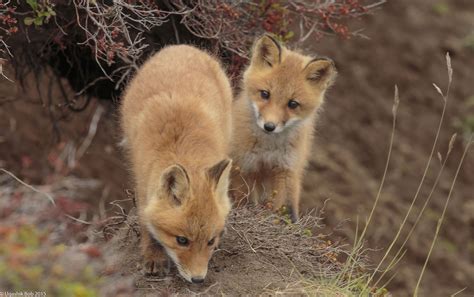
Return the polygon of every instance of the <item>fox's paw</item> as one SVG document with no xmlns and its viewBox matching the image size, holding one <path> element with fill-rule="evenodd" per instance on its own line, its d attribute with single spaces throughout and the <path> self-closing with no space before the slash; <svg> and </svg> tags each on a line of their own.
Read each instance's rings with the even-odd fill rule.
<svg viewBox="0 0 474 297">
<path fill-rule="evenodd" d="M 149 247 L 144 253 L 144 271 L 146 276 L 158 276 L 163 277 L 170 273 L 171 267 L 171 262 L 162 249 L 158 249 L 153 247 Z"/>
<path fill-rule="evenodd" d="M 275 210 L 278 214 L 291 220 L 291 223 L 295 223 L 299 220 L 299 216 L 298 211 L 294 210 L 296 209 L 290 205 L 284 205 L 278 208 L 275 208 Z"/>
<path fill-rule="evenodd" d="M 165 277 L 170 274 L 171 268 L 171 262 L 168 258 L 164 260 L 160 261 L 146 261 L 145 264 L 145 276 L 150 277 L 150 276 L 157 277 Z"/>
<path fill-rule="evenodd" d="M 297 211 L 292 207 L 290 207 L 290 213 L 289 213 L 291 221 L 293 222 L 291 223 L 296 223 L 299 219 L 299 215 Z"/>
</svg>

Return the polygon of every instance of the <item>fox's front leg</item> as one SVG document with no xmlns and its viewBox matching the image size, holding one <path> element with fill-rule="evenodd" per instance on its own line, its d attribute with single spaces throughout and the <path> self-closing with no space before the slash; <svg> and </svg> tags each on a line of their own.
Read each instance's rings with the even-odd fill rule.
<svg viewBox="0 0 474 297">
<path fill-rule="evenodd" d="M 274 209 L 278 210 L 285 206 L 288 208 L 288 212 L 293 223 L 299 219 L 299 200 L 301 188 L 300 181 L 300 175 L 296 172 L 289 170 L 282 170 L 277 172 L 273 176 L 273 191 L 272 195 L 274 196 Z"/>
<path fill-rule="evenodd" d="M 287 197 L 286 181 L 288 173 L 286 170 L 277 170 L 279 171 L 274 171 L 272 177 L 272 190 L 270 194 L 272 198 L 273 208 L 276 212 L 276 210 L 280 210 L 285 204 Z"/>
<path fill-rule="evenodd" d="M 146 229 L 142 227 L 141 230 L 141 240 L 140 245 L 145 267 L 146 274 L 151 275 L 166 275 L 169 271 L 169 267 L 170 265 L 169 260 L 165 253 L 163 249 L 155 239 L 153 239 Z"/>
<path fill-rule="evenodd" d="M 292 222 L 296 222 L 299 218 L 299 208 L 301 189 L 301 178 L 302 174 L 298 172 L 292 171 L 287 175 L 286 184 L 287 198 L 287 202 L 290 207 L 289 211 L 291 218 Z"/>
</svg>

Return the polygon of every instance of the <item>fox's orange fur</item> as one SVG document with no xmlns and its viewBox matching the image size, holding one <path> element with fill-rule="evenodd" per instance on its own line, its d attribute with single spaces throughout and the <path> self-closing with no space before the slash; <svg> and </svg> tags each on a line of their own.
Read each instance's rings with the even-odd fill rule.
<svg viewBox="0 0 474 297">
<path fill-rule="evenodd" d="M 310 152 L 316 115 L 324 97 L 325 92 L 332 83 L 336 75 L 336 69 L 333 62 L 326 58 L 315 58 L 292 51 L 284 47 L 271 37 L 266 35 L 255 41 L 250 64 L 244 73 L 241 93 L 233 105 L 233 127 L 234 131 L 231 156 L 237 169 L 233 171 L 231 192 L 239 200 L 250 197 L 254 202 L 272 198 L 274 208 L 278 209 L 287 204 L 290 208 L 293 221 L 298 217 L 302 175 Z"/>
<path fill-rule="evenodd" d="M 153 273 L 153 267 L 163 260 L 163 256 L 160 252 L 160 244 L 176 265 L 180 273 L 187 281 L 202 282 L 207 272 L 208 262 L 224 230 L 226 218 L 231 207 L 227 194 L 231 162 L 228 158 L 229 143 L 231 138 L 231 111 L 232 93 L 229 82 L 219 63 L 212 57 L 199 49 L 189 46 L 181 45 L 166 47 L 156 54 L 142 66 L 126 90 L 121 109 L 121 123 L 136 185 L 139 220 L 141 227 L 141 249 L 145 262 Z"/>
</svg>

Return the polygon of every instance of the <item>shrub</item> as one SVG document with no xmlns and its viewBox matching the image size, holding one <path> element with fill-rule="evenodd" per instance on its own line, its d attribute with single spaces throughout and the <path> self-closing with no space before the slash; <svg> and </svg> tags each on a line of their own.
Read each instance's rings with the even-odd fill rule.
<svg viewBox="0 0 474 297">
<path fill-rule="evenodd" d="M 381 5 L 385 0 L 357 0 L 311 1 L 297 0 L 285 1 L 275 0 L 231 1 L 196 0 L 185 1 L 149 0 L 75 0 L 71 1 L 51 0 L 30 0 L 17 2 L 0 0 L 0 58 L 12 60 L 16 67 L 18 78 L 24 77 L 25 71 L 33 70 L 36 74 L 46 65 L 52 65 L 56 75 L 67 77 L 78 94 L 87 93 L 104 98 L 109 98 L 119 94 L 122 87 L 146 57 L 164 45 L 176 43 L 195 43 L 221 56 L 229 66 L 230 76 L 237 77 L 247 58 L 248 50 L 256 36 L 266 32 L 272 33 L 283 41 L 302 42 L 312 37 L 320 39 L 328 35 L 337 35 L 344 39 L 360 34 L 348 27 L 348 20 L 359 17 L 372 11 Z M 292 28 L 299 28 L 297 33 Z"/>
</svg>

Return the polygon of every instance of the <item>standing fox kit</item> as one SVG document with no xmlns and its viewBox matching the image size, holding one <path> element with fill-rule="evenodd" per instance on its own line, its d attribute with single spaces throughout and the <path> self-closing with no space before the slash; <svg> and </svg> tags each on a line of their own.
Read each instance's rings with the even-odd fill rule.
<svg viewBox="0 0 474 297">
<path fill-rule="evenodd" d="M 254 201 L 260 201 L 265 196 L 272 199 L 274 209 L 279 209 L 287 203 L 293 222 L 298 219 L 302 175 L 310 152 L 316 113 L 323 100 L 325 92 L 335 79 L 336 69 L 331 59 L 305 56 L 281 46 L 276 40 L 266 34 L 255 42 L 250 63 L 244 74 L 241 93 L 233 106 L 233 122 L 234 132 L 231 156 L 237 169 L 232 173 L 232 195 L 239 200 L 249 197 Z"/>
<path fill-rule="evenodd" d="M 181 276 L 191 283 L 202 283 L 207 273 L 209 260 L 221 237 L 231 205 L 227 194 L 231 164 L 231 160 L 227 158 L 231 134 L 231 116 L 232 93 L 229 81 L 220 65 L 213 57 L 191 46 L 168 46 L 156 54 L 142 66 L 126 90 L 121 109 L 121 124 L 136 186 L 137 203 L 141 235 L 141 250 L 146 267 L 153 273 L 155 266 L 167 258 L 162 251 L 161 247 L 176 265 Z"/>
</svg>

